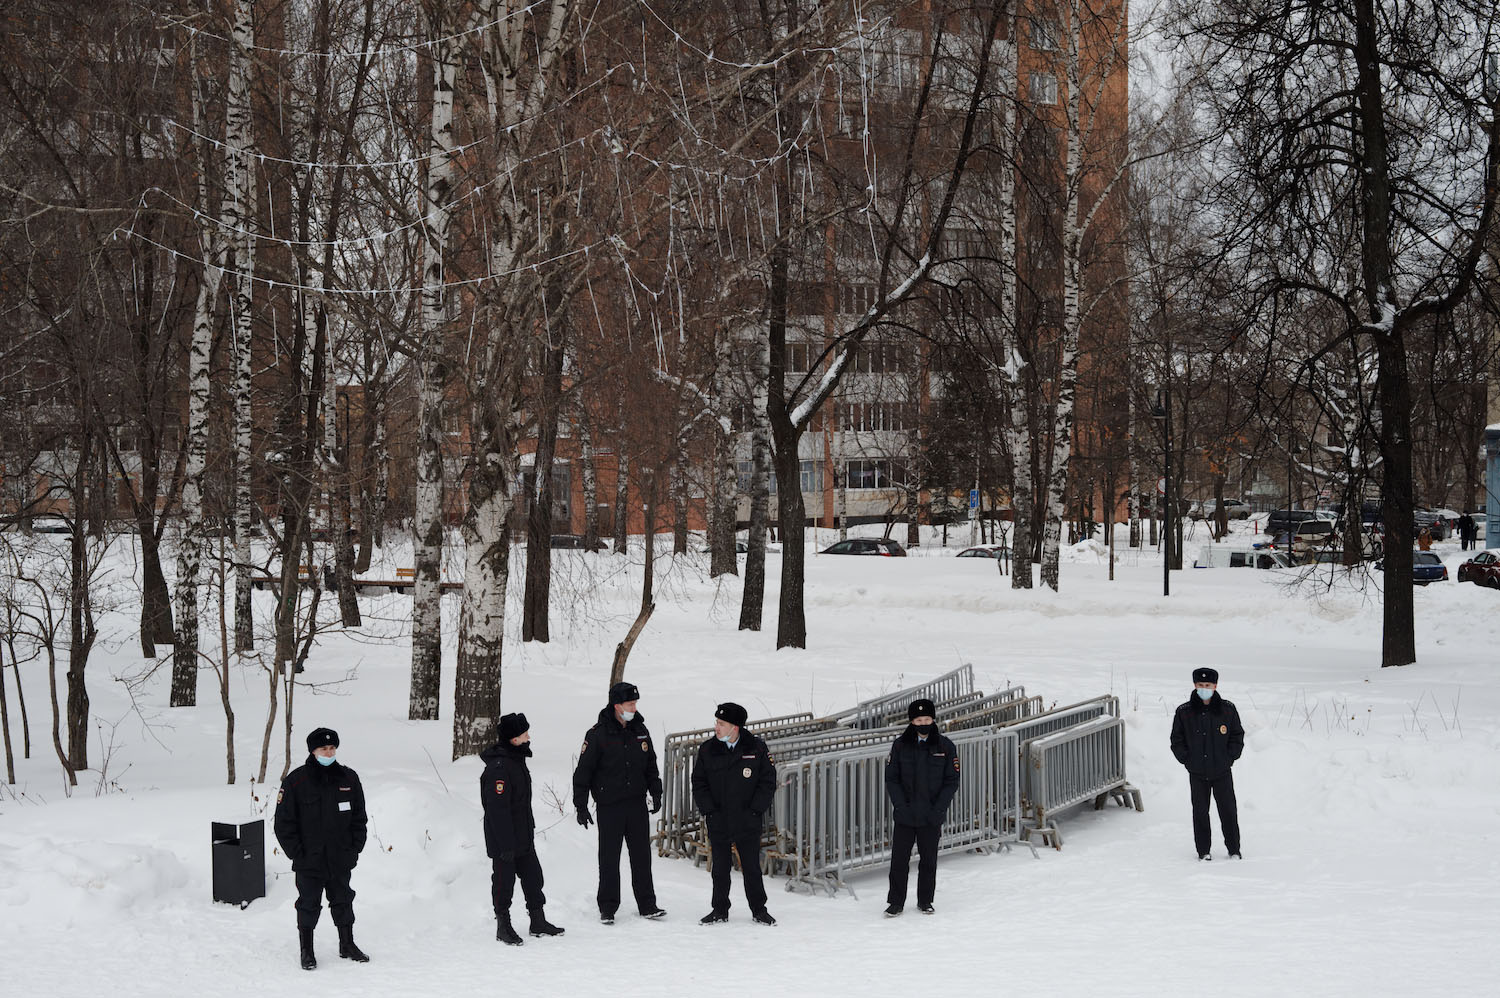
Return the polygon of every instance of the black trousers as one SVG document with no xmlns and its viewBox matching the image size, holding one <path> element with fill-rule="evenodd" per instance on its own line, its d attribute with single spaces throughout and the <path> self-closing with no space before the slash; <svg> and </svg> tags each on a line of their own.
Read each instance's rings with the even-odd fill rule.
<svg viewBox="0 0 1500 998">
<path fill-rule="evenodd" d="M 628 849 L 633 894 L 640 913 L 654 911 L 657 906 L 651 869 L 649 823 L 646 801 L 643 797 L 635 800 L 597 806 L 599 882 L 597 900 L 601 915 L 613 916 L 621 904 L 620 859 L 622 845 Z"/>
<path fill-rule="evenodd" d="M 1216 802 L 1222 834 L 1227 851 L 1232 854 L 1240 852 L 1240 836 L 1237 818 L 1237 806 L 1231 772 L 1211 779 L 1189 773 L 1195 846 L 1199 856 L 1210 852 L 1212 838 L 1209 813 L 1210 795 Z"/>
<path fill-rule="evenodd" d="M 712 886 L 712 909 L 726 913 L 730 907 L 729 899 L 732 862 L 731 846 L 739 851 L 744 891 L 747 902 L 753 911 L 764 910 L 767 898 L 759 863 L 761 832 L 761 822 L 753 816 L 748 815 L 740 821 L 709 828 L 711 853 L 710 866 Z"/>
<path fill-rule="evenodd" d="M 543 891 L 544 878 L 542 869 L 533 846 L 525 851 L 516 853 L 513 860 L 507 861 L 497 857 L 492 858 L 492 897 L 497 918 L 507 916 L 513 899 L 515 883 L 519 877 L 528 910 L 541 908 L 547 903 Z"/>
<path fill-rule="evenodd" d="M 298 893 L 298 898 L 294 906 L 297 913 L 297 924 L 299 929 L 311 929 L 315 927 L 320 917 L 323 896 L 326 892 L 332 922 L 337 926 L 352 926 L 354 922 L 352 907 L 355 894 L 350 885 L 352 871 L 348 869 L 295 872 L 295 883 Z"/>
<path fill-rule="evenodd" d="M 919 853 L 917 892 L 918 906 L 932 905 L 935 894 L 937 857 L 942 825 L 933 825 L 918 827 L 896 824 L 892 840 L 892 862 L 889 877 L 888 904 L 904 905 L 907 897 L 910 857 L 914 844 Z"/>
</svg>

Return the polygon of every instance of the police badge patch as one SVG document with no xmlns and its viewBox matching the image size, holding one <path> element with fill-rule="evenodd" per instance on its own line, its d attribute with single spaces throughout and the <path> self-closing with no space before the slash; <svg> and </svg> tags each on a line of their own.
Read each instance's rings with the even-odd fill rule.
<svg viewBox="0 0 1500 998">
<path fill-rule="evenodd" d="M 742 775 L 745 779 L 751 777 L 752 773 L 752 768 L 747 767 L 742 770 Z"/>
<path fill-rule="evenodd" d="M 1219 730 L 1221 734 L 1227 734 L 1227 725 L 1221 725 Z"/>
<path fill-rule="evenodd" d="M 495 785 L 495 791 L 497 795 L 503 794 L 505 786 L 505 782 L 502 780 L 496 780 Z"/>
<path fill-rule="evenodd" d="M 640 746 L 643 752 L 649 752 L 649 742 L 642 742 Z"/>
</svg>

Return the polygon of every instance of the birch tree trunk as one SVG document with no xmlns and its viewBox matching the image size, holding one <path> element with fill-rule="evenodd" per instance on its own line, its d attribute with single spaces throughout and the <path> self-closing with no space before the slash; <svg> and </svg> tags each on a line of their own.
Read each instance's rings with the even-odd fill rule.
<svg viewBox="0 0 1500 998">
<path fill-rule="evenodd" d="M 615 487 L 614 512 L 614 532 L 613 536 L 614 554 L 623 555 L 627 554 L 628 534 L 628 484 L 630 468 L 629 456 L 621 447 L 617 445 L 617 471 Z"/>
<path fill-rule="evenodd" d="M 1082 317 L 1080 293 L 1083 228 L 1080 219 L 1083 132 L 1080 123 L 1081 80 L 1079 68 L 1080 22 L 1077 0 L 1058 6 L 1067 17 L 1062 30 L 1067 84 L 1064 185 L 1066 198 L 1062 221 L 1063 329 L 1053 424 L 1053 450 L 1046 485 L 1041 570 L 1041 581 L 1054 590 L 1058 590 L 1061 531 L 1069 474 L 1078 374 L 1078 360 Z"/>
<path fill-rule="evenodd" d="M 418 372 L 419 408 L 415 506 L 413 522 L 414 582 L 411 673 L 408 714 L 410 720 L 433 720 L 439 717 L 442 648 L 440 587 L 443 550 L 443 425 L 442 416 L 445 375 L 443 334 L 446 321 L 445 258 L 450 220 L 454 149 L 453 120 L 454 92 L 459 56 L 452 33 L 457 21 L 445 0 L 437 0 L 428 10 L 433 74 L 429 144 L 430 159 L 425 194 L 424 264 Z M 484 510 L 477 515 L 492 515 L 493 511 Z"/>
<path fill-rule="evenodd" d="M 580 405 L 577 423 L 577 432 L 580 440 L 582 491 L 584 506 L 584 548 L 588 551 L 597 551 L 600 545 L 598 507 L 598 493 L 597 472 L 593 442 L 587 414 Z"/>
<path fill-rule="evenodd" d="M 686 555 L 688 548 L 688 501 L 682 463 L 686 455 L 680 451 L 673 458 L 668 470 L 670 498 L 674 510 L 673 531 L 673 555 Z"/>
<path fill-rule="evenodd" d="M 736 550 L 737 481 L 731 426 L 727 411 L 728 386 L 732 359 L 732 339 L 729 329 L 720 322 L 715 328 L 715 359 L 712 401 L 714 418 L 708 535 L 710 550 L 710 578 L 739 574 Z"/>
<path fill-rule="evenodd" d="M 250 579 L 253 567 L 250 540 L 252 509 L 251 471 L 252 425 L 252 356 L 251 333 L 255 247 L 252 230 L 257 218 L 257 188 L 251 154 L 253 140 L 249 87 L 250 52 L 254 44 L 251 0 L 235 0 L 232 59 L 226 120 L 227 157 L 226 188 L 232 193 L 223 215 L 233 250 L 235 275 L 233 296 L 234 346 L 234 386 L 235 650 L 243 653 L 253 649 L 254 638 Z"/>
<path fill-rule="evenodd" d="M 766 540 L 769 510 L 770 445 L 769 390 L 770 343 L 767 335 L 761 331 L 755 353 L 754 388 L 751 410 L 751 496 L 745 574 L 741 613 L 738 629 L 760 631 L 762 624 L 766 566 Z"/>
<path fill-rule="evenodd" d="M 522 641 L 550 641 L 549 608 L 551 565 L 550 539 L 553 529 L 553 469 L 556 453 L 558 409 L 564 354 L 563 343 L 548 344 L 544 354 L 541 399 L 538 408 L 537 439 L 533 470 L 534 478 L 527 518 L 526 566 L 523 598 Z"/>
</svg>

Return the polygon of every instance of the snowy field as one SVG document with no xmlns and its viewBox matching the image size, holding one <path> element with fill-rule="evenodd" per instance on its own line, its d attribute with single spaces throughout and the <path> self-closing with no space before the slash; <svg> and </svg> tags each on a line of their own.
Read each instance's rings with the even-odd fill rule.
<svg viewBox="0 0 1500 998">
<path fill-rule="evenodd" d="M 1500 593 L 1450 582 L 1417 590 L 1417 666 L 1379 670 L 1379 595 L 1328 572 L 1294 586 L 1295 573 L 1221 569 L 1176 572 L 1163 600 L 1159 556 L 1121 551 L 1114 582 L 1095 546 L 1067 551 L 1062 592 L 1012 592 L 991 561 L 953 559 L 953 545 L 905 559 L 809 557 L 807 650 L 774 650 L 777 554 L 771 554 L 765 630 L 737 632 L 740 580 L 707 580 L 705 556 L 659 560 L 658 609 L 628 663 L 653 734 L 708 725 L 715 702 L 736 699 L 756 715 L 831 711 L 970 662 L 986 693 L 1015 683 L 1060 704 L 1111 691 L 1120 696 L 1129 731 L 1129 777 L 1144 793 L 1145 813 L 1116 808 L 1064 816 L 1065 848 L 942 859 L 935 915 L 883 919 L 884 875 L 862 875 L 835 898 L 786 892 L 768 880 L 777 928 L 752 926 L 736 876 L 728 926 L 699 927 L 709 901 L 709 874 L 683 861 L 653 861 L 664 922 L 636 919 L 628 896 L 616 926 L 597 924 L 594 838 L 563 807 L 580 738 L 603 704 L 611 653 L 636 612 L 640 560 L 559 551 L 551 644 L 507 646 L 503 705 L 531 718 L 540 852 L 551 917 L 568 934 L 510 949 L 495 942 L 474 759 L 449 763 L 452 641 L 448 639 L 442 722 L 406 721 L 409 650 L 403 597 L 363 598 L 364 631 L 322 637 L 306 677 L 325 686 L 297 693 L 294 766 L 307 730 L 325 724 L 341 732 L 340 759 L 360 772 L 369 799 L 370 843 L 355 873 L 357 937 L 373 963 L 341 962 L 326 913 L 317 933 L 320 968 L 311 976 L 297 967 L 290 864 L 276 851 L 268 856 L 268 896 L 243 910 L 210 902 L 210 822 L 268 818 L 283 760 L 278 726 L 267 787 L 244 782 L 256 770 L 267 695 L 258 667 L 234 674 L 239 784 L 224 786 L 224 720 L 212 672 L 200 676 L 197 708 L 168 710 L 165 668 L 131 702 L 119 678 L 141 673 L 129 599 L 107 619 L 90 671 L 97 767 L 108 744 L 108 776 L 86 771 L 69 797 L 49 743 L 45 671 L 24 665 L 33 758 L 18 762 L 18 785 L 0 790 L 0 978 L 5 996 L 590 994 L 667 995 L 732 991 L 764 995 L 1494 995 L 1500 872 Z M 1228 861 L 1217 835 L 1212 864 L 1194 859 L 1185 775 L 1168 752 L 1169 721 L 1198 664 L 1218 667 L 1223 695 L 1239 705 L 1248 739 L 1236 771 L 1245 861 Z M 1453 571 L 1464 557 L 1449 543 L 1438 547 Z M 114 553 L 111 571 L 128 573 L 132 556 Z M 21 751 L 13 687 L 12 740 Z"/>
</svg>

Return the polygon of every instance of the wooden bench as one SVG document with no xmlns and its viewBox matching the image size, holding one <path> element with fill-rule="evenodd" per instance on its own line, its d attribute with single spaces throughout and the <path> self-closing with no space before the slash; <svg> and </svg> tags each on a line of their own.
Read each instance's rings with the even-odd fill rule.
<svg viewBox="0 0 1500 998">
<path fill-rule="evenodd" d="M 255 576 L 251 577 L 251 587 L 256 590 L 262 590 L 269 586 L 279 586 L 282 580 L 279 574 L 273 575 Z M 302 586 L 314 587 L 319 584 L 311 565 L 299 565 L 297 579 Z"/>
<path fill-rule="evenodd" d="M 365 596 L 382 590 L 406 593 L 414 590 L 415 576 L 415 568 L 396 568 L 396 579 L 354 579 L 355 592 Z M 440 582 L 440 592 L 462 591 L 464 585 L 460 582 Z"/>
</svg>

